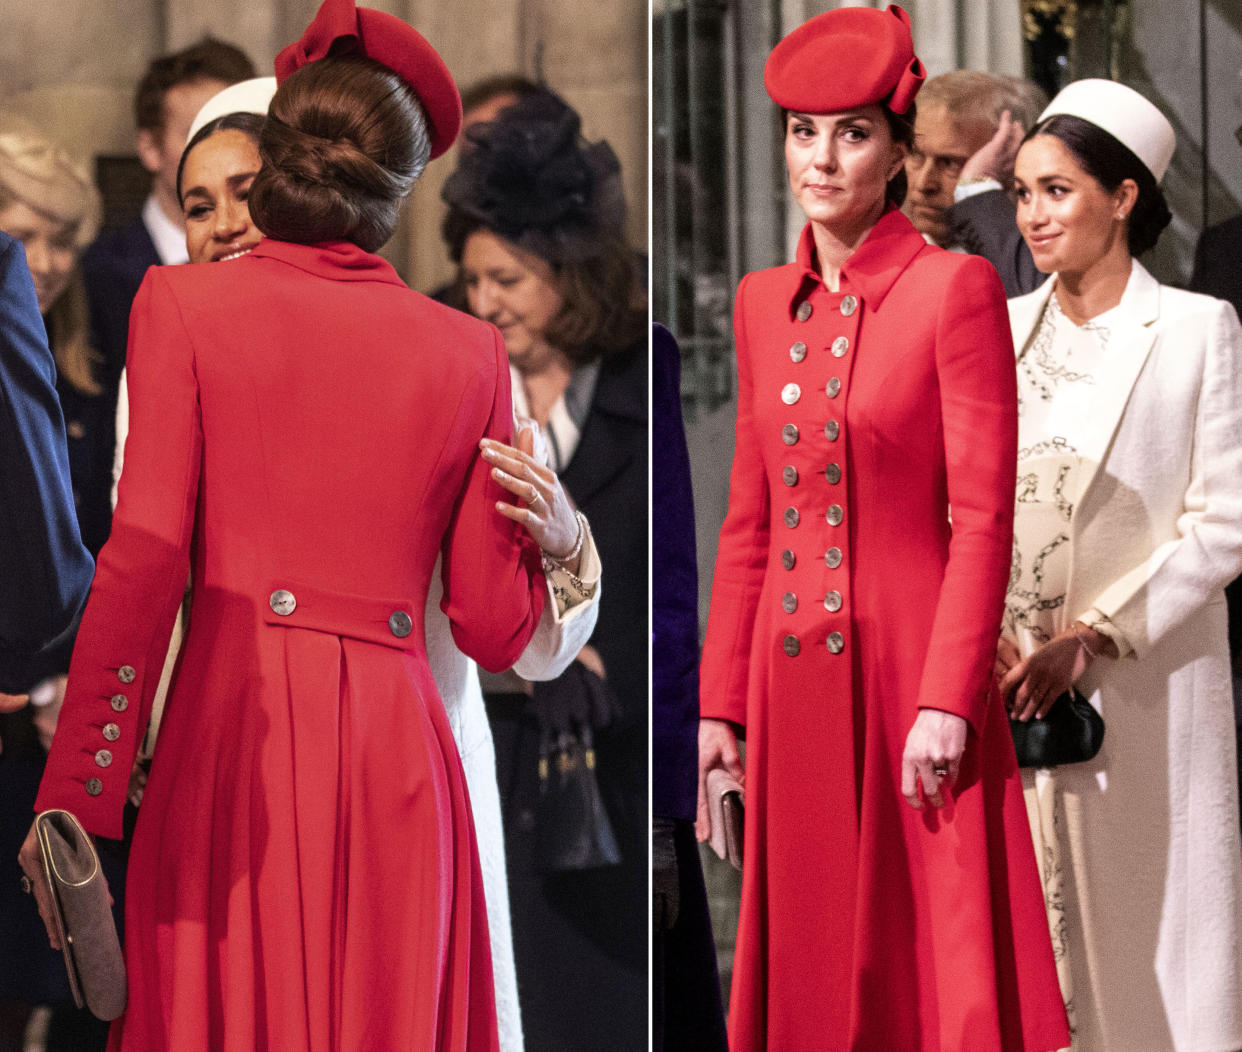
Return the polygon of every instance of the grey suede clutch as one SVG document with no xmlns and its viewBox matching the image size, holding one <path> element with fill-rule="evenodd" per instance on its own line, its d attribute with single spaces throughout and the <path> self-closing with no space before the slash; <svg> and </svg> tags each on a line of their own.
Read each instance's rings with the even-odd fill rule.
<svg viewBox="0 0 1242 1052">
<path fill-rule="evenodd" d="M 78 1008 L 86 1007 L 101 1020 L 111 1020 L 121 1015 L 126 1006 L 127 988 L 123 957 L 109 901 L 109 893 L 96 850 L 88 834 L 73 815 L 63 810 L 49 810 L 36 815 L 36 834 L 45 874 L 52 894 L 54 921 L 62 946 L 72 995 Z"/>
</svg>

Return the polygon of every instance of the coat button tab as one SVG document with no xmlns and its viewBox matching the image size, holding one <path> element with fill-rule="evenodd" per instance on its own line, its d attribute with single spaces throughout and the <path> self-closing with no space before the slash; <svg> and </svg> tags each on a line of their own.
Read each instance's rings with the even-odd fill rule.
<svg viewBox="0 0 1242 1052">
<path fill-rule="evenodd" d="M 404 638 L 410 635 L 412 628 L 412 621 L 409 615 L 403 611 L 396 611 L 391 614 L 389 620 L 389 628 L 393 635 L 398 638 Z"/>
<path fill-rule="evenodd" d="M 296 608 L 296 598 L 289 590 L 279 589 L 272 593 L 269 599 L 269 605 L 273 612 L 280 616 L 290 616 Z"/>
</svg>

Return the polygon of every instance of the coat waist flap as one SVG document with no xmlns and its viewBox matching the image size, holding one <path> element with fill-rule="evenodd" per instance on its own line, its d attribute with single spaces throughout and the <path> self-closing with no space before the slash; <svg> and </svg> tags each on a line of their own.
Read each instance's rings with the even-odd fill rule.
<svg viewBox="0 0 1242 1052">
<path fill-rule="evenodd" d="M 263 620 L 270 625 L 314 630 L 390 647 L 404 651 L 423 647 L 422 608 L 416 609 L 408 599 L 372 598 L 334 591 L 292 580 L 274 578 L 264 599 Z"/>
</svg>

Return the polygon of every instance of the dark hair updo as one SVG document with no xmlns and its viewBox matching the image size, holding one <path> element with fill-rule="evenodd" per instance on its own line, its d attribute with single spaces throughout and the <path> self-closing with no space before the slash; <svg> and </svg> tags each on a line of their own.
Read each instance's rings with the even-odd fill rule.
<svg viewBox="0 0 1242 1052">
<path fill-rule="evenodd" d="M 406 80 L 376 61 L 352 56 L 313 61 L 288 77 L 275 92 L 258 144 L 263 165 L 252 185 L 248 202 L 254 223 L 268 237 L 305 244 L 347 240 L 374 252 L 392 236 L 401 203 L 429 160 L 430 146 L 424 109 Z"/>
<path fill-rule="evenodd" d="M 1111 134 L 1083 119 L 1067 114 L 1057 114 L 1035 125 L 1025 138 L 1024 143 L 1040 135 L 1052 136 L 1061 141 L 1079 166 L 1108 192 L 1114 192 L 1126 178 L 1133 180 L 1138 189 L 1136 202 L 1128 218 L 1127 235 L 1129 252 L 1134 256 L 1139 256 L 1154 246 L 1172 218 L 1167 202 L 1150 169 L 1127 147 Z"/>
</svg>

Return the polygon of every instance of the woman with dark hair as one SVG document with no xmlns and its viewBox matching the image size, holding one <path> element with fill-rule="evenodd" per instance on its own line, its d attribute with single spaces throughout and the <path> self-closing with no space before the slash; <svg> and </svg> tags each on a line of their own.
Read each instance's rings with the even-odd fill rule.
<svg viewBox="0 0 1242 1052">
<path fill-rule="evenodd" d="M 775 47 L 765 67 L 765 86 L 786 115 L 785 156 L 792 193 L 808 217 L 794 263 L 744 277 L 737 293 L 738 425 L 727 518 L 721 532 L 701 674 L 699 837 L 711 835 L 706 776 L 721 766 L 744 783 L 746 798 L 741 908 L 730 1005 L 730 1049 L 1005 1050 L 1044 1052 L 1069 1043 L 1007 720 L 990 677 L 1009 561 L 1016 402 L 1002 291 L 989 263 L 929 246 L 900 211 L 907 126 L 923 75 L 904 10 L 834 9 L 798 27 Z M 746 739 L 744 771 L 737 738 Z"/>
<path fill-rule="evenodd" d="M 548 596 L 535 536 L 548 558 L 578 569 L 575 535 L 554 529 L 547 507 L 552 491 L 538 474 L 519 479 L 492 467 L 479 450 L 510 441 L 513 418 L 499 334 L 410 291 L 373 251 L 391 234 L 400 204 L 427 161 L 450 147 L 461 117 L 452 77 L 427 42 L 399 18 L 328 0 L 302 39 L 277 56 L 278 89 L 262 131 L 249 204 L 264 239 L 241 258 L 211 266 L 151 269 L 135 303 L 128 361 L 131 424 L 112 537 L 102 554 L 70 671 L 68 697 L 37 805 L 72 810 L 92 834 L 117 837 L 130 760 L 142 734 L 188 572 L 193 575 L 193 616 L 175 672 L 132 847 L 126 933 L 129 1006 L 111 1031 L 114 1050 L 394 1049 L 495 1050 L 496 1027 L 483 892 L 461 765 L 424 650 L 423 602 L 438 554 L 443 554 L 443 603 L 456 643 L 490 669 L 510 666 L 530 640 Z M 31 837 L 20 857 L 48 919 L 47 892 Z"/>
<path fill-rule="evenodd" d="M 529 685 L 514 676 L 490 687 L 488 711 L 496 741 L 523 1022 L 529 1047 L 541 1050 L 627 1050 L 644 1047 L 647 1039 L 647 927 L 637 921 L 649 915 L 647 888 L 648 611 L 647 562 L 647 321 L 638 259 L 625 243 L 618 163 L 607 143 L 585 143 L 577 114 L 554 94 L 541 90 L 504 109 L 495 120 L 468 130 L 469 149 L 443 191 L 450 208 L 443 229 L 473 313 L 498 326 L 504 338 L 518 411 L 536 421 L 566 491 L 590 520 L 608 576 L 595 632 L 577 661 L 555 681 Z M 593 803 L 581 823 L 566 819 L 578 791 Z"/>
<path fill-rule="evenodd" d="M 1072 84 L 1055 97 L 1017 156 L 1018 224 L 1039 269 L 1054 278 L 1009 305 L 1019 384 L 1019 454 L 1014 555 L 996 672 L 1016 720 L 1040 719 L 1072 684 L 1102 712 L 1107 728 L 1101 751 L 1087 762 L 1027 773 L 1026 792 L 1064 994 L 1075 1027 L 1075 1048 L 1097 1052 L 1143 1049 L 1205 1050 L 1242 1048 L 1242 870 L 1224 587 L 1242 568 L 1242 330 L 1229 304 L 1157 284 L 1135 257 L 1154 245 L 1171 216 L 1158 185 L 1175 150 L 1174 130 L 1158 109 L 1136 92 L 1112 81 L 1090 80 Z"/>
</svg>

